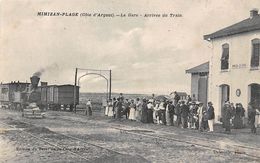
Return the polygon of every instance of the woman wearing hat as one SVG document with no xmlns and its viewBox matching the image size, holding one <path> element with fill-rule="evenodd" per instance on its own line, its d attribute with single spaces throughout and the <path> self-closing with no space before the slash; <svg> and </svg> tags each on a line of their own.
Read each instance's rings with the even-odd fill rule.
<svg viewBox="0 0 260 163">
<path fill-rule="evenodd" d="M 235 113 L 234 120 L 234 127 L 235 129 L 239 129 L 243 128 L 243 120 L 242 118 L 244 114 L 244 109 L 241 104 L 237 103 L 236 106 L 235 111 L 234 115 Z"/>
<path fill-rule="evenodd" d="M 147 123 L 148 119 L 148 115 L 147 100 L 145 99 L 143 99 L 142 109 L 141 114 L 141 122 L 146 123 Z"/>
<path fill-rule="evenodd" d="M 130 105 L 130 110 L 129 119 L 133 121 L 134 120 L 135 120 L 136 104 L 135 106 L 135 104 L 133 99 L 132 98 Z"/>
<path fill-rule="evenodd" d="M 157 100 L 156 99 L 155 105 L 153 111 L 153 115 L 154 123 L 160 124 L 160 118 L 159 109 L 160 111 L 159 106 L 160 102 Z"/>
<path fill-rule="evenodd" d="M 226 132 L 231 132 L 231 128 L 230 119 L 231 119 L 233 114 L 232 115 L 233 111 L 229 101 L 227 101 L 224 106 L 223 109 L 224 113 L 223 120 L 224 127 Z"/>
<path fill-rule="evenodd" d="M 153 104 L 153 100 L 150 99 L 148 102 L 147 107 L 148 111 L 147 109 L 147 117 L 148 115 L 147 119 L 148 124 L 149 123 L 153 123 L 153 111 L 154 107 Z"/>
<path fill-rule="evenodd" d="M 110 99 L 108 103 L 108 117 L 113 117 L 114 113 L 113 112 L 113 106 L 112 99 Z"/>
<path fill-rule="evenodd" d="M 141 116 L 142 104 L 139 98 L 137 98 L 136 101 L 136 106 L 135 117 L 136 121 L 141 121 Z"/>
</svg>

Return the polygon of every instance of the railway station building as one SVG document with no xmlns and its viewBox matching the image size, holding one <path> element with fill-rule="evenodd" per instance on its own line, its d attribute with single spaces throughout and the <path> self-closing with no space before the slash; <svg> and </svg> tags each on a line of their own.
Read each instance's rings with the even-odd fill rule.
<svg viewBox="0 0 260 163">
<path fill-rule="evenodd" d="M 248 102 L 254 103 L 260 109 L 260 16 L 257 9 L 250 10 L 249 18 L 205 36 L 203 38 L 211 44 L 211 48 L 210 61 L 189 69 L 185 72 L 191 74 L 191 95 L 193 99 L 203 102 L 204 104 L 208 101 L 212 101 L 215 109 L 215 121 L 218 122 L 223 115 L 223 106 L 226 100 L 235 104 L 240 102 L 246 110 L 245 116 L 247 117 Z"/>
<path fill-rule="evenodd" d="M 226 100 L 234 103 L 241 103 L 246 111 L 246 117 L 247 115 L 248 102 L 253 102 L 258 107 L 260 107 L 260 16 L 257 9 L 250 10 L 249 18 L 210 34 L 204 36 L 204 39 L 211 43 L 211 53 L 209 65 L 209 72 L 208 91 L 207 95 L 208 101 L 212 101 L 215 109 L 216 121 L 219 121 L 223 113 L 223 105 Z"/>
</svg>

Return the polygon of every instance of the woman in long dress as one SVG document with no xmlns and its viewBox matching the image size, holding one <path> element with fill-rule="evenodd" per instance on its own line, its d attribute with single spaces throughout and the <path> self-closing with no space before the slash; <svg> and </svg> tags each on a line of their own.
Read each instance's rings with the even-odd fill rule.
<svg viewBox="0 0 260 163">
<path fill-rule="evenodd" d="M 237 102 L 235 112 L 234 123 L 234 127 L 235 129 L 239 129 L 243 128 L 243 121 L 242 116 L 243 118 L 244 112 L 245 112 L 243 107 L 238 103 Z"/>
<path fill-rule="evenodd" d="M 136 110 L 136 106 L 134 102 L 134 100 L 131 100 L 130 106 L 130 110 L 129 119 L 132 120 L 136 120 L 135 115 Z"/>
<path fill-rule="evenodd" d="M 159 116 L 160 118 L 159 113 L 159 109 L 160 111 L 159 106 L 159 101 L 156 101 L 155 103 L 154 112 L 153 110 L 153 115 L 154 123 L 160 124 L 159 123 L 159 119 L 160 121 Z"/>
<path fill-rule="evenodd" d="M 113 117 L 114 114 L 113 109 L 113 104 L 111 98 L 108 103 L 108 117 Z"/>
<path fill-rule="evenodd" d="M 147 109 L 147 114 L 148 118 L 147 116 L 147 122 L 149 123 L 153 123 L 153 109 L 154 109 L 153 105 L 153 101 L 151 100 L 149 100 L 147 106 L 148 111 Z"/>
<path fill-rule="evenodd" d="M 137 98 L 136 102 L 136 106 L 135 117 L 136 121 L 141 121 L 141 116 L 142 104 L 139 98 Z"/>
<path fill-rule="evenodd" d="M 108 104 L 106 107 L 105 105 L 105 116 L 108 116 L 108 110 L 109 112 L 108 108 Z"/>
<path fill-rule="evenodd" d="M 169 101 L 166 101 L 166 105 L 167 103 L 166 108 L 166 112 L 165 114 L 166 118 L 166 125 L 169 126 L 171 125 L 170 115 L 169 108 Z"/>
<path fill-rule="evenodd" d="M 142 109 L 141 118 L 141 122 L 146 123 L 147 123 L 148 119 L 148 112 L 147 103 L 146 99 L 143 99 Z"/>
</svg>

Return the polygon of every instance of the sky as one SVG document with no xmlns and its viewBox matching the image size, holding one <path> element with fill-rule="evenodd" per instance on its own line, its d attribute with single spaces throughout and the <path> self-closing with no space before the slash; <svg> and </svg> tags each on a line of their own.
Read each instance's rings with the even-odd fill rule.
<svg viewBox="0 0 260 163">
<path fill-rule="evenodd" d="M 41 72 L 41 81 L 46 81 L 50 84 L 74 84 L 75 68 L 112 70 L 112 92 L 168 94 L 174 90 L 190 93 L 190 74 L 186 74 L 185 70 L 206 62 L 210 59 L 211 51 L 211 44 L 203 39 L 203 35 L 209 34 L 240 21 L 249 17 L 249 11 L 254 8 L 260 9 L 260 0 L 186 0 L 166 0 L 162 1 L 154 0 L 133 0 L 129 1 L 115 0 L 19 0 L 0 0 L 0 78 L 0 82 L 21 81 L 28 81 L 35 72 Z M 130 17 L 101 18 L 91 17 L 59 17 L 37 16 L 37 12 L 63 12 L 94 13 L 113 13 L 118 14 L 122 13 L 150 14 L 167 14 L 172 13 L 183 14 L 178 18 L 157 18 L 153 17 L 147 18 L 141 16 L 136 18 Z M 106 92 L 106 80 L 94 75 L 90 75 L 80 79 L 80 92 Z M 78 76 L 84 75 L 86 71 L 80 70 Z"/>
</svg>

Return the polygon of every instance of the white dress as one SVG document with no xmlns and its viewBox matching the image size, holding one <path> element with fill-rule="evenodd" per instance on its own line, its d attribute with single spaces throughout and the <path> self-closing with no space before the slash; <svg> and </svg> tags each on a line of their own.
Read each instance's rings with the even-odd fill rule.
<svg viewBox="0 0 260 163">
<path fill-rule="evenodd" d="M 170 122 L 170 114 L 168 109 L 168 105 L 167 104 L 166 111 L 166 125 L 170 126 L 171 125 Z"/>
<path fill-rule="evenodd" d="M 141 121 L 141 109 L 142 105 L 140 101 L 139 100 L 136 104 L 135 118 L 135 120 L 140 121 Z"/>
<path fill-rule="evenodd" d="M 135 116 L 136 112 L 135 114 L 136 111 L 134 105 L 130 105 L 130 110 L 129 119 L 132 120 L 136 120 Z"/>
<path fill-rule="evenodd" d="M 159 108 L 159 104 L 156 104 L 154 108 L 153 117 L 154 121 L 158 122 L 157 121 L 159 116 L 158 115 Z"/>
<path fill-rule="evenodd" d="M 113 115 L 114 115 L 112 102 L 109 102 L 108 105 L 108 117 L 113 117 Z"/>
<path fill-rule="evenodd" d="M 108 112 L 109 110 L 107 105 L 105 108 L 105 116 L 108 116 Z"/>
</svg>

